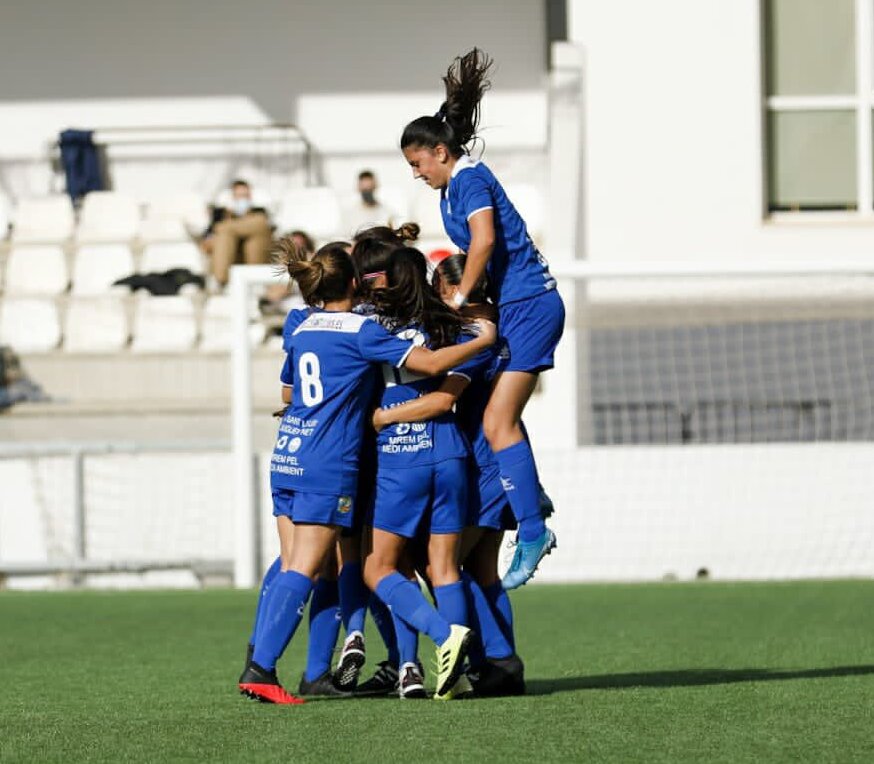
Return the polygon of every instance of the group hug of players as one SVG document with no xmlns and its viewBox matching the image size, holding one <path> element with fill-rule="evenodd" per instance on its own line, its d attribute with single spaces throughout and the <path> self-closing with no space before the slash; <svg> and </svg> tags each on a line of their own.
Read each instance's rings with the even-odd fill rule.
<svg viewBox="0 0 874 764">
<path fill-rule="evenodd" d="M 410 245 L 417 233 L 415 225 L 361 230 L 352 243 L 334 241 L 308 257 L 289 240 L 280 241 L 278 255 L 309 307 L 289 313 L 282 333 L 286 358 L 282 373 L 284 409 L 271 462 L 271 485 L 281 553 L 264 576 L 239 690 L 266 703 L 297 704 L 306 696 L 361 697 L 396 694 L 404 698 L 427 698 L 418 635 L 424 634 L 436 645 L 436 700 L 524 693 L 524 667 L 516 652 L 509 591 L 526 583 L 557 541 L 545 521 L 552 508 L 540 486 L 532 451 L 520 417 L 541 372 L 550 368 L 564 325 L 564 307 L 546 263 L 529 237 L 525 223 L 488 167 L 469 156 L 491 61 L 476 49 L 454 61 L 443 79 L 447 97 L 436 115 L 419 117 L 404 128 L 400 147 L 416 178 L 438 191 L 445 231 L 461 252 L 439 262 L 430 276 L 424 255 Z M 299 625 L 309 601 L 309 653 L 297 697 L 284 690 L 275 667 Z M 358 682 L 365 660 L 364 623 L 369 612 L 385 644 L 387 657 L 367 681 Z M 517 529 L 514 558 L 502 581 L 496 568 L 503 532 Z M 331 666 L 341 626 L 346 632 L 337 667 Z"/>
</svg>

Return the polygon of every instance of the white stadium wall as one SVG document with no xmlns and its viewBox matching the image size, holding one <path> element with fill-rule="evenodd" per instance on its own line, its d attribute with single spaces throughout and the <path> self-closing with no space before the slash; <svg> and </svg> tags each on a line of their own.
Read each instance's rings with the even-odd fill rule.
<svg viewBox="0 0 874 764">
<path fill-rule="evenodd" d="M 762 102 L 759 0 L 609 0 L 568 0 L 569 37 L 582 48 L 585 61 L 585 171 L 586 248 L 593 260 L 703 260 L 726 262 L 767 257 L 803 258 L 842 257 L 868 262 L 874 251 L 874 227 L 846 221 L 765 221 L 763 211 Z"/>
<path fill-rule="evenodd" d="M 440 76 L 453 57 L 477 44 L 500 62 L 494 77 L 496 115 L 485 138 L 490 146 L 531 148 L 533 141 L 542 166 L 546 75 L 545 13 L 541 4 L 520 0 L 485 0 L 474 5 L 457 0 L 438 3 L 362 3 L 349 0 L 327 4 L 263 0 L 247 3 L 209 3 L 121 5 L 94 0 L 72 4 L 56 0 L 37 0 L 0 6 L 0 28 L 16 30 L 0 49 L 0 69 L 6 73 L 0 88 L 0 195 L 20 196 L 46 193 L 52 182 L 45 149 L 61 129 L 167 125 L 254 125 L 272 121 L 300 123 L 320 155 L 328 182 L 340 191 L 353 190 L 356 171 L 371 164 L 386 177 L 385 184 L 412 188 L 396 146 L 401 128 L 411 118 L 436 111 L 440 102 Z M 181 163 L 172 159 L 161 163 L 117 163 L 112 178 L 117 189 L 142 196 L 176 183 L 212 196 L 233 173 L 258 177 L 258 166 Z M 512 173 L 525 180 L 532 163 L 517 169 L 507 161 Z"/>
</svg>

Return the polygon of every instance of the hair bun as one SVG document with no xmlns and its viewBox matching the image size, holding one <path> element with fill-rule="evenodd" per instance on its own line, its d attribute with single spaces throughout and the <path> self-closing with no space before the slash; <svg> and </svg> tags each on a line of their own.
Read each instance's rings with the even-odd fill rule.
<svg viewBox="0 0 874 764">
<path fill-rule="evenodd" d="M 405 222 L 393 231 L 397 237 L 405 242 L 413 242 L 418 239 L 421 229 L 417 223 L 413 222 Z"/>
</svg>

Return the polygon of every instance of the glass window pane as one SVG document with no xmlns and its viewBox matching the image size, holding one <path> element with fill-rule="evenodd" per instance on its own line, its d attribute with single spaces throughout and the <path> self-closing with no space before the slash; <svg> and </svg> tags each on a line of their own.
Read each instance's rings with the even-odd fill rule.
<svg viewBox="0 0 874 764">
<path fill-rule="evenodd" d="M 855 93 L 855 37 L 854 0 L 767 0 L 767 13 L 768 91 L 770 95 L 849 95 Z"/>
<path fill-rule="evenodd" d="M 799 111 L 795 112 L 770 112 L 769 117 L 769 209 L 856 209 L 856 166 L 855 111 Z"/>
</svg>

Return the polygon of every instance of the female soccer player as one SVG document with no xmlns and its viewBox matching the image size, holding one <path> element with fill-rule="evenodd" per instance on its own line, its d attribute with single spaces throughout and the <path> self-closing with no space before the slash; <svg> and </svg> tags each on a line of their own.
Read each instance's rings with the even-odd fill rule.
<svg viewBox="0 0 874 764">
<path fill-rule="evenodd" d="M 471 626 L 476 634 L 469 654 L 474 691 L 480 696 L 518 694 L 524 693 L 524 666 L 516 654 L 512 612 L 508 595 L 501 584 L 497 568 L 499 551 L 504 531 L 514 529 L 516 524 L 508 505 L 495 458 L 483 434 L 482 419 L 489 397 L 492 377 L 500 361 L 502 346 L 494 345 L 450 372 L 436 391 L 389 409 L 377 409 L 371 418 L 377 429 L 399 422 L 415 422 L 430 419 L 455 409 L 459 426 L 472 445 L 473 454 L 469 482 L 469 502 L 468 525 L 463 534 L 461 557 L 464 567 L 462 575 L 467 595 Z M 457 253 L 442 260 L 434 271 L 433 284 L 441 299 L 451 306 L 464 270 L 466 256 Z M 482 281 L 470 294 L 468 304 L 460 311 L 467 320 L 482 318 L 494 320 L 497 311 L 487 300 Z"/>
<path fill-rule="evenodd" d="M 355 690 L 358 695 L 371 696 L 390 694 L 399 688 L 399 637 L 406 655 L 417 652 L 417 634 L 402 622 L 396 623 L 387 607 L 364 583 L 361 564 L 361 549 L 363 544 L 369 549 L 370 533 L 364 526 L 365 516 L 370 514 L 376 473 L 376 436 L 370 428 L 366 428 L 360 460 L 358 492 L 359 496 L 355 527 L 343 532 L 339 545 L 342 565 L 339 576 L 340 603 L 342 622 L 347 634 L 334 677 L 335 684 L 342 690 Z M 405 223 L 395 230 L 386 226 L 376 226 L 357 232 L 351 254 L 357 276 L 359 301 L 353 311 L 362 315 L 374 315 L 373 290 L 385 288 L 388 259 L 392 252 L 418 237 L 419 226 L 414 223 Z M 365 661 L 364 623 L 368 607 L 388 652 L 387 660 L 380 662 L 373 677 L 358 687 L 358 676 Z"/>
<path fill-rule="evenodd" d="M 392 609 L 395 615 L 439 643 L 452 623 L 466 623 L 467 615 L 466 599 L 460 579 L 457 556 L 467 508 L 467 465 L 468 447 L 450 411 L 431 420 L 382 429 L 377 436 L 378 469 L 373 516 L 373 548 L 365 563 L 365 580 Z M 417 249 L 405 248 L 391 253 L 387 269 L 387 287 L 373 296 L 381 322 L 398 336 L 437 348 L 455 345 L 461 330 L 461 318 L 441 302 L 428 284 L 425 258 Z M 380 405 L 385 410 L 430 392 L 440 385 L 441 379 L 417 376 L 383 365 L 386 385 Z M 438 609 L 434 610 L 411 578 L 412 570 L 400 571 L 401 557 L 409 542 L 422 533 L 427 539 L 429 570 Z M 394 605 L 395 590 L 404 588 L 416 602 L 416 609 L 428 617 L 415 623 Z M 469 683 L 459 674 L 450 682 L 438 684 L 436 699 L 457 697 L 470 691 Z M 414 663 L 401 654 L 401 697 L 407 681 L 421 689 L 422 680 Z"/>
<path fill-rule="evenodd" d="M 298 627 L 317 575 L 336 540 L 338 528 L 351 526 L 365 411 L 373 393 L 375 364 L 387 363 L 427 375 L 443 373 L 494 342 L 494 330 L 483 322 L 481 335 L 471 345 L 448 347 L 432 352 L 395 337 L 372 320 L 351 312 L 356 283 L 353 263 L 342 244 L 325 245 L 309 261 L 289 239 L 279 245 L 289 274 L 297 283 L 305 300 L 314 310 L 297 316 L 302 319 L 286 339 L 287 360 L 281 382 L 292 387 L 291 403 L 282 420 L 271 462 L 271 486 L 280 544 L 280 569 L 265 592 L 256 628 L 253 657 L 237 684 L 243 694 L 266 702 L 292 704 L 303 702 L 285 691 L 276 677 L 276 663 Z M 437 643 L 438 682 L 454 681 L 461 669 L 469 629 L 453 624 Z"/>
<path fill-rule="evenodd" d="M 476 137 L 481 97 L 491 84 L 487 78 L 492 62 L 476 48 L 453 62 L 443 79 L 446 98 L 436 115 L 417 118 L 406 126 L 401 137 L 401 149 L 416 178 L 439 190 L 441 211 L 446 233 L 468 257 L 455 302 L 460 308 L 487 271 L 492 299 L 499 308 L 501 336 L 509 348 L 509 358 L 496 379 L 483 421 L 485 434 L 498 462 L 510 505 L 519 524 L 519 544 L 503 584 L 508 590 L 523 585 L 531 576 L 544 556 L 555 546 L 555 534 L 545 526 L 539 504 L 539 484 L 533 453 L 520 425 L 522 413 L 535 387 L 539 373 L 554 366 L 554 351 L 563 331 L 564 307 L 545 261 L 533 243 L 521 218 L 492 172 L 481 162 L 471 159 L 467 148 Z"/>
</svg>

